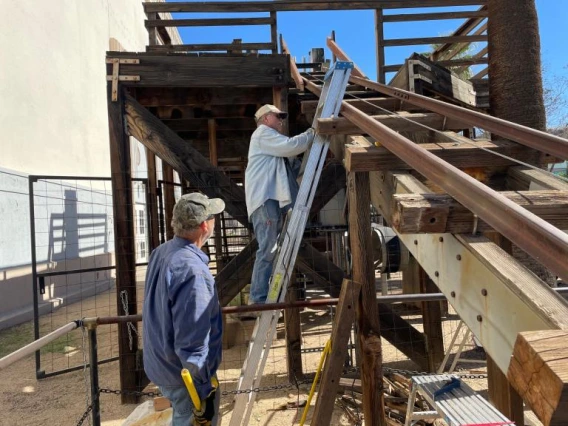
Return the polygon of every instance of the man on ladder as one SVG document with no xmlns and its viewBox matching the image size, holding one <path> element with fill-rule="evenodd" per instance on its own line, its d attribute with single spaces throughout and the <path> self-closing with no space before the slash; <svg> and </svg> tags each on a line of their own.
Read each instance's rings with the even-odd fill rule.
<svg viewBox="0 0 568 426">
<path fill-rule="evenodd" d="M 298 192 L 298 185 L 296 181 L 297 172 L 293 165 L 296 156 L 306 151 L 313 139 L 315 133 L 313 127 L 298 136 L 290 137 L 281 134 L 283 122 L 287 117 L 287 113 L 279 110 L 276 106 L 267 104 L 261 107 L 255 114 L 257 128 L 251 137 L 248 156 L 248 164 L 245 174 L 245 183 L 246 201 L 249 219 L 252 223 L 258 246 L 252 276 L 249 304 L 266 303 L 273 263 L 276 253 L 278 235 L 282 229 L 283 214 L 292 207 Z"/>
</svg>

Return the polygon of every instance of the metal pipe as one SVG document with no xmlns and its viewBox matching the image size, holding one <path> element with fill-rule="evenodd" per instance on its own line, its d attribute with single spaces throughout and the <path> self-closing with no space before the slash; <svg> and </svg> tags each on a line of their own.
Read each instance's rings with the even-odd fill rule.
<svg viewBox="0 0 568 426">
<path fill-rule="evenodd" d="M 436 113 L 465 122 L 493 133 L 564 160 L 568 160 L 568 140 L 551 134 L 514 123 L 476 111 L 471 110 L 401 89 L 393 88 L 383 84 L 358 77 L 352 76 L 349 81 L 402 100 L 416 106 L 424 108 Z"/>
<path fill-rule="evenodd" d="M 39 305 L 37 268 L 36 247 L 35 222 L 34 190 L 34 184 L 37 180 L 37 178 L 33 176 L 29 176 L 28 181 L 29 186 L 28 190 L 29 202 L 30 228 L 31 259 L 32 277 L 33 306 L 34 320 L 34 338 L 35 340 L 39 339 Z M 41 360 L 40 353 L 38 350 L 35 355 L 36 378 L 40 378 L 41 364 Z"/>
<path fill-rule="evenodd" d="M 63 326 L 46 335 L 0 359 L 0 371 L 17 361 L 31 354 L 37 350 L 39 354 L 39 349 L 61 336 L 75 329 L 79 326 L 80 321 L 74 321 Z"/>
<path fill-rule="evenodd" d="M 464 121 L 506 138 L 520 143 L 564 160 L 568 160 L 568 140 L 557 136 L 501 119 L 479 112 L 453 105 L 421 95 L 401 89 L 390 87 L 386 85 L 353 75 L 349 78 L 351 82 L 379 92 L 402 100 L 416 106 L 427 109 L 445 116 Z M 337 44 L 328 40 L 328 46 L 333 53 L 342 60 L 350 60 Z"/>
<path fill-rule="evenodd" d="M 476 214 L 487 223 L 549 269 L 556 275 L 568 280 L 568 235 L 532 213 L 450 164 L 368 116 L 353 106 L 343 102 L 342 115 L 377 140 L 386 148 L 420 173 L 442 188 L 464 206 Z M 305 79 L 306 88 L 318 95 L 321 89 L 312 82 Z"/>
<path fill-rule="evenodd" d="M 101 426 L 100 400 L 98 369 L 98 352 L 97 333 L 96 331 L 97 325 L 92 323 L 87 326 L 89 338 L 89 354 L 91 394 L 91 402 L 93 426 Z"/>
</svg>

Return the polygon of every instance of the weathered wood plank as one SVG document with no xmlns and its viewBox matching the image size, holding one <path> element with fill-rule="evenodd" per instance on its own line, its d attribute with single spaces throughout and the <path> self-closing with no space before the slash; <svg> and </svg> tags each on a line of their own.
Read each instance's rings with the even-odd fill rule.
<svg viewBox="0 0 568 426">
<path fill-rule="evenodd" d="M 284 319 L 286 346 L 288 379 L 290 383 L 294 383 L 299 380 L 303 379 L 302 355 L 301 351 L 302 341 L 300 310 L 298 307 L 293 309 L 286 309 L 284 312 Z M 285 300 L 287 302 L 294 302 L 298 300 L 298 286 L 296 278 L 296 269 L 294 268 L 291 275 Z"/>
<path fill-rule="evenodd" d="M 269 25 L 273 23 L 273 18 L 215 18 L 213 19 L 151 19 L 145 20 L 145 25 L 147 28 L 158 27 L 193 27 L 216 26 L 239 26 L 262 25 Z"/>
<path fill-rule="evenodd" d="M 544 331 L 529 331 L 519 333 L 514 347 L 512 359 L 507 373 L 507 377 L 512 385 L 521 395 L 545 426 L 552 425 L 568 425 L 568 332 L 564 330 L 546 330 Z"/>
<path fill-rule="evenodd" d="M 347 353 L 349 340 L 351 333 L 352 326 L 356 318 L 356 309 L 361 289 L 361 284 L 350 280 L 344 280 L 342 286 L 333 326 L 331 337 L 331 351 L 328 355 L 324 364 L 323 373 L 317 397 L 311 424 L 318 425 L 326 425 L 330 424 L 343 367 Z"/>
<path fill-rule="evenodd" d="M 147 110 L 135 101 L 134 97 L 126 96 L 126 102 L 125 115 L 129 133 L 154 152 L 181 174 L 183 178 L 191 182 L 192 186 L 196 187 L 210 197 L 221 197 L 225 202 L 227 212 L 234 218 L 246 226 L 248 225 L 247 214 L 243 189 L 230 180 L 225 174 L 212 165 L 209 161 Z"/>
<path fill-rule="evenodd" d="M 375 98 L 355 99 L 347 99 L 343 101 L 353 106 L 366 113 L 373 114 L 380 113 L 385 110 L 392 111 L 397 111 L 401 109 L 401 101 L 391 97 L 379 97 Z M 318 100 L 307 100 L 301 102 L 301 112 L 305 114 L 314 114 L 318 104 Z M 420 108 L 409 105 L 404 105 L 404 111 L 418 111 Z"/>
<path fill-rule="evenodd" d="M 515 190 L 531 190 L 536 189 L 540 190 L 551 189 L 566 191 L 568 191 L 568 182 L 558 177 L 552 175 L 544 171 L 532 169 L 525 166 L 518 166 L 514 167 L 510 167 L 507 171 L 507 183 L 509 188 Z"/>
<path fill-rule="evenodd" d="M 467 36 L 455 36 L 433 37 L 414 38 L 396 39 L 390 39 L 384 40 L 384 45 L 387 47 L 398 46 L 421 45 L 430 45 L 452 43 L 462 43 L 483 42 L 487 42 L 487 35 L 469 35 Z"/>
<path fill-rule="evenodd" d="M 358 345 L 361 358 L 361 373 L 363 388 L 363 407 L 366 425 L 386 425 L 384 404 L 382 366 L 382 353 L 381 336 L 377 306 L 374 270 L 372 260 L 368 254 L 372 248 L 370 223 L 370 187 L 368 174 L 358 173 L 351 173 L 348 178 L 349 220 L 349 231 L 353 263 L 353 280 L 361 283 L 362 287 L 357 310 L 358 336 Z"/>
<path fill-rule="evenodd" d="M 234 49 L 235 45 L 231 43 L 218 43 L 216 44 L 193 44 L 171 45 L 161 45 L 147 46 L 147 52 L 189 52 L 212 51 L 230 51 Z M 248 51 L 256 50 L 254 51 L 273 50 L 274 44 L 272 43 L 242 43 L 238 45 L 239 50 Z"/>
<path fill-rule="evenodd" d="M 417 21 L 434 20 L 457 19 L 480 18 L 489 16 L 487 10 L 480 10 L 476 11 L 452 12 L 428 13 L 384 15 L 383 22 L 402 22 Z"/>
<path fill-rule="evenodd" d="M 249 12 L 282 11 L 323 10 L 353 10 L 387 8 L 441 7 L 448 6 L 476 5 L 485 4 L 487 0 L 373 0 L 351 1 L 347 2 L 334 0 L 281 0 L 276 2 L 272 1 L 248 1 L 244 3 L 235 1 L 228 2 L 224 1 L 179 2 L 167 3 L 143 2 L 145 13 L 156 12 Z"/>
<path fill-rule="evenodd" d="M 124 291 L 126 295 L 126 309 L 123 305 L 121 297 L 117 297 L 117 313 L 121 315 L 129 314 L 136 315 L 137 309 L 135 243 L 131 170 L 130 145 L 122 115 L 125 100 L 123 91 L 118 89 L 117 101 L 112 101 L 112 84 L 107 84 L 107 102 L 109 126 L 109 134 L 113 204 L 116 274 L 116 295 Z M 131 333 L 132 342 L 129 341 L 129 324 L 121 323 L 118 328 L 120 383 L 121 390 L 130 391 L 138 391 L 137 385 L 138 381 L 136 363 L 136 355 L 138 348 L 138 333 Z M 138 403 L 139 397 L 132 394 L 124 393 L 120 395 L 122 403 Z M 137 329 L 136 323 L 131 324 Z"/>
<path fill-rule="evenodd" d="M 288 59 L 285 55 L 199 57 L 186 55 L 166 55 L 154 53 L 145 54 L 141 53 L 125 53 L 107 52 L 107 58 L 123 58 L 139 59 L 140 63 L 131 65 L 125 64 L 120 66 L 120 76 L 140 76 L 140 81 L 122 81 L 119 85 L 141 87 L 145 86 L 194 87 L 260 87 L 287 86 L 289 78 L 289 66 Z M 110 76 L 110 67 L 106 70 Z"/>
<path fill-rule="evenodd" d="M 453 119 L 447 118 L 435 113 L 413 113 L 399 112 L 395 114 L 384 114 L 370 116 L 375 120 L 381 123 L 395 131 L 402 131 L 411 132 L 428 130 L 428 128 L 439 130 L 459 130 L 471 127 L 465 122 Z M 318 119 L 318 133 L 323 134 L 360 134 L 362 130 L 345 118 L 328 118 Z"/>
<path fill-rule="evenodd" d="M 496 155 L 491 152 L 498 153 L 524 161 L 535 158 L 535 153 L 525 147 L 509 141 L 487 141 L 479 140 L 473 144 L 453 142 L 427 143 L 420 146 L 456 167 L 463 169 L 471 167 L 499 167 L 517 164 L 513 161 Z M 345 156 L 345 166 L 348 171 L 370 171 L 377 170 L 410 169 L 408 165 L 402 160 L 383 147 L 370 146 L 366 147 L 350 145 L 346 145 Z"/>
<path fill-rule="evenodd" d="M 204 110 L 213 108 L 216 106 L 241 106 L 261 104 L 272 102 L 272 88 L 268 87 L 260 88 L 256 87 L 246 88 L 207 88 L 203 87 L 199 88 L 193 88 L 145 87 L 137 87 L 133 96 L 142 106 L 191 106 L 202 107 Z"/>
<path fill-rule="evenodd" d="M 208 132 L 208 122 L 209 118 L 205 117 L 201 118 L 175 119 L 168 119 L 162 120 L 163 123 L 176 132 L 184 132 L 188 131 L 193 132 L 197 131 L 204 132 Z M 217 132 L 228 131 L 253 131 L 257 127 L 253 117 L 232 117 L 230 118 L 217 118 L 216 120 Z"/>
<path fill-rule="evenodd" d="M 471 212 L 448 195 L 434 194 L 395 194 L 393 198 L 394 208 L 392 220 L 393 226 L 401 233 L 422 233 L 426 232 L 435 233 L 462 233 L 473 232 L 474 216 Z M 560 229 L 568 229 L 568 191 L 547 190 L 543 191 L 512 191 L 500 192 L 504 196 L 537 215 Z M 493 229 L 480 219 L 477 224 L 477 232 L 483 232 Z"/>
<path fill-rule="evenodd" d="M 423 329 L 427 346 L 427 352 L 429 371 L 436 372 L 444 357 L 444 348 L 442 322 L 441 316 L 442 314 L 440 301 L 432 301 L 430 302 L 422 302 Z M 429 277 L 423 268 L 419 266 L 419 284 L 421 293 L 438 293 L 439 289 Z"/>
</svg>

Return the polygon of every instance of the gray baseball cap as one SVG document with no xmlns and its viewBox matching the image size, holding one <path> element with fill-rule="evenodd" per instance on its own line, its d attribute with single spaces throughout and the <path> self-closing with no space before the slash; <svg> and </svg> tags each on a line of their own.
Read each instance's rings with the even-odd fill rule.
<svg viewBox="0 0 568 426">
<path fill-rule="evenodd" d="M 177 222 L 182 228 L 186 229 L 199 226 L 203 222 L 207 220 L 213 215 L 221 213 L 225 209 L 225 204 L 223 200 L 219 198 L 209 198 L 205 195 L 198 192 L 182 195 L 181 197 L 175 205 L 173 210 L 172 223 Z"/>
</svg>

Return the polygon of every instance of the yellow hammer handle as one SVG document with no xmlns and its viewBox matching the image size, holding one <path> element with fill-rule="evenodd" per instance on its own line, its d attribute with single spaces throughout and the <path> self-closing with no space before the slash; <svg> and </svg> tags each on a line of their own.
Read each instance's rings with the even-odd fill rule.
<svg viewBox="0 0 568 426">
<path fill-rule="evenodd" d="M 201 401 L 198 394 L 190 373 L 188 369 L 184 368 L 181 373 L 182 378 L 185 384 L 190 396 L 193 403 L 197 411 L 201 411 Z"/>
</svg>

